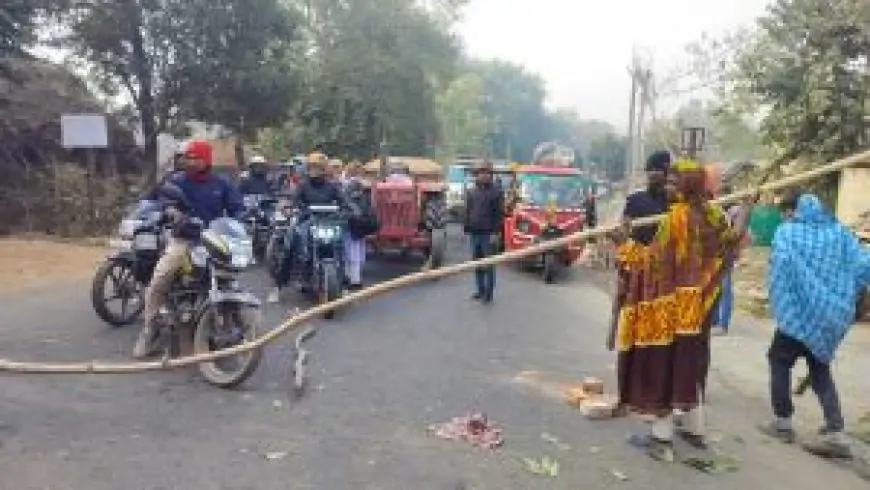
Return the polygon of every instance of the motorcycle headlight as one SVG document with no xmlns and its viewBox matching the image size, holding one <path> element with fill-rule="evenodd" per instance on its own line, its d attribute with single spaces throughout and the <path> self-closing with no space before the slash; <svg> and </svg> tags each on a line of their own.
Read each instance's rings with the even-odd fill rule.
<svg viewBox="0 0 870 490">
<path fill-rule="evenodd" d="M 251 240 L 238 240 L 230 243 L 229 246 L 231 253 L 230 263 L 232 267 L 241 269 L 249 267 L 254 262 L 253 247 Z"/>
<path fill-rule="evenodd" d="M 136 228 L 142 225 L 143 221 L 136 219 L 125 219 L 120 222 L 118 233 L 120 237 L 125 238 L 133 238 Z"/>
<path fill-rule="evenodd" d="M 325 241 L 330 241 L 338 237 L 339 231 L 337 227 L 316 227 L 312 229 L 312 234 L 315 239 Z"/>
</svg>

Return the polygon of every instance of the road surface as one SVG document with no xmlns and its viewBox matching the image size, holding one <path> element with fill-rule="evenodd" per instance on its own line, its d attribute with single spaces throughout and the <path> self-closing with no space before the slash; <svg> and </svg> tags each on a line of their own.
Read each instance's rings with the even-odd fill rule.
<svg viewBox="0 0 870 490">
<path fill-rule="evenodd" d="M 709 417 L 718 446 L 742 460 L 738 473 L 710 477 L 683 466 L 655 463 L 625 443 L 626 435 L 643 427 L 635 420 L 592 421 L 540 389 L 516 383 L 515 376 L 530 369 L 554 377 L 578 380 L 586 376 L 600 376 L 613 388 L 613 356 L 601 347 L 610 304 L 606 293 L 580 268 L 559 284 L 545 287 L 538 276 L 509 268 L 500 269 L 496 303 L 488 307 L 469 301 L 471 277 L 457 277 L 402 290 L 345 311 L 333 322 L 317 322 L 323 327 L 312 341 L 312 391 L 300 402 L 289 397 L 288 341 L 271 346 L 258 373 L 239 391 L 223 391 L 203 384 L 193 371 L 120 376 L 3 376 L 0 407 L 0 490 L 74 490 L 421 489 L 695 489 L 702 485 L 711 489 L 857 489 L 867 485 L 849 472 L 789 448 L 764 440 L 753 428 L 769 414 L 763 399 L 745 397 L 721 372 L 714 373 Z M 34 360 L 124 359 L 131 350 L 134 329 L 110 329 L 93 315 L 88 300 L 88 284 L 59 287 L 0 300 L 0 356 Z M 505 447 L 494 452 L 428 436 L 427 426 L 471 411 L 484 411 L 504 429 Z M 555 479 L 529 474 L 522 459 L 546 456 L 559 460 L 560 470 Z M 368 265 L 370 276 L 379 279 L 411 271 L 417 264 L 391 265 L 380 262 Z M 276 325 L 295 300 L 289 297 L 285 305 L 268 307 L 266 326 Z M 453 259 L 465 259 L 465 247 L 455 235 L 450 248 Z M 254 285 L 262 294 L 266 279 L 256 275 Z M 542 434 L 556 436 L 564 445 L 550 443 Z M 745 356 L 762 356 L 764 352 L 745 352 Z"/>
</svg>

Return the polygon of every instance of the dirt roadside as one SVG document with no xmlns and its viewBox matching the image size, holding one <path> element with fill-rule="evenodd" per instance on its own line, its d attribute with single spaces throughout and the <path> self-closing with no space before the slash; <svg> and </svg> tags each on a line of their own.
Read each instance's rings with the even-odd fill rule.
<svg viewBox="0 0 870 490">
<path fill-rule="evenodd" d="M 106 252 L 106 248 L 97 241 L 67 242 L 44 237 L 18 237 L 0 238 L 0 295 L 6 296 L 20 294 L 47 286 L 65 284 L 80 281 L 90 276 Z"/>
</svg>

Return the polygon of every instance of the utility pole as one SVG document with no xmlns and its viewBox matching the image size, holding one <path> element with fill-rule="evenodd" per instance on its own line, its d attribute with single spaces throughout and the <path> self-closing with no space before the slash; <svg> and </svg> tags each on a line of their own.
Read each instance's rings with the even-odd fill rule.
<svg viewBox="0 0 870 490">
<path fill-rule="evenodd" d="M 632 89 L 630 98 L 629 139 L 628 159 L 626 171 L 626 183 L 631 187 L 641 170 L 644 152 L 644 125 L 648 110 L 655 118 L 654 107 L 655 92 L 653 87 L 654 81 L 651 63 L 648 59 L 642 60 L 636 49 L 633 54 L 632 63 L 628 69 L 631 80 Z"/>
</svg>

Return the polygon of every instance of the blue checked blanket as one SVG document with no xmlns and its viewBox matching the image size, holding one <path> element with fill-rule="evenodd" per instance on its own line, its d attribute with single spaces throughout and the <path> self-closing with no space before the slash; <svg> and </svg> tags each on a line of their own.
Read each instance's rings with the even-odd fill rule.
<svg viewBox="0 0 870 490">
<path fill-rule="evenodd" d="M 856 236 L 836 220 L 815 195 L 805 194 L 800 197 L 795 215 L 777 229 L 773 240 L 769 278 L 769 295 L 772 309 L 779 329 L 785 334 L 801 342 L 822 362 L 831 362 L 836 350 L 854 321 L 857 295 L 870 281 L 870 256 L 862 247 Z"/>
</svg>

